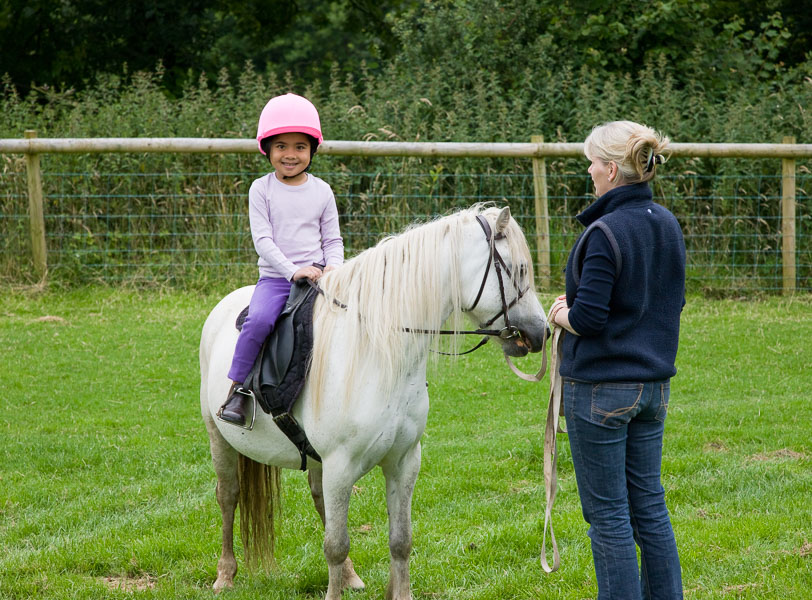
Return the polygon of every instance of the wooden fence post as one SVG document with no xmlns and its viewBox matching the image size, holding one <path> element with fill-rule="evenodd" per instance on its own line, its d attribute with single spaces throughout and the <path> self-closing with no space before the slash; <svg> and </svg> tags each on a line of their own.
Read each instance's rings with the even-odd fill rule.
<svg viewBox="0 0 812 600">
<path fill-rule="evenodd" d="M 43 204 L 43 196 L 39 154 L 33 153 L 26 153 L 27 178 L 29 202 L 29 224 L 31 239 L 33 262 L 36 274 L 40 281 L 44 281 L 47 273 L 47 261 Z M 24 135 L 26 139 L 37 138 L 36 130 L 25 130 Z"/>
<path fill-rule="evenodd" d="M 548 196 L 546 176 L 546 159 L 533 157 L 532 161 L 534 180 L 535 214 L 535 221 L 537 244 L 537 260 L 539 267 L 539 280 L 542 290 L 546 291 L 550 289 L 551 259 L 550 254 L 550 229 Z M 539 135 L 531 137 L 531 143 L 544 143 L 544 137 Z"/>
<path fill-rule="evenodd" d="M 796 167 L 794 158 L 783 158 L 782 163 L 782 253 L 783 277 L 783 294 L 793 294 L 796 289 L 796 259 L 795 255 L 796 245 L 796 196 L 795 173 Z M 783 137 L 783 144 L 795 144 L 795 138 L 791 136 Z"/>
</svg>

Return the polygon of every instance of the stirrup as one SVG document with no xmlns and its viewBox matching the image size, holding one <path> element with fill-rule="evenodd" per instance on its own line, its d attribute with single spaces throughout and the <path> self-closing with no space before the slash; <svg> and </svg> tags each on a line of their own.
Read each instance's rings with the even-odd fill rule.
<svg viewBox="0 0 812 600">
<path fill-rule="evenodd" d="M 224 404 L 220 407 L 216 413 L 216 416 L 221 422 L 250 431 L 252 431 L 255 423 L 257 404 L 256 396 L 253 391 L 240 386 L 234 390 L 232 394 L 227 399 Z M 251 404 L 251 420 L 250 425 L 246 424 L 248 420 L 246 415 L 246 423 L 241 425 L 224 419 L 221 417 L 221 413 L 234 394 L 239 394 L 246 398 L 242 402 L 246 402 L 249 397 L 253 402 Z M 244 404 L 244 408 L 248 406 L 248 404 Z"/>
</svg>

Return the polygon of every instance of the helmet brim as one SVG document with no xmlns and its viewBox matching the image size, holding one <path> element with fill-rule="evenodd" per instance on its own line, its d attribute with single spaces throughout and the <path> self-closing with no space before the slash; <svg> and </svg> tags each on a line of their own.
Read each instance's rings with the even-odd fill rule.
<svg viewBox="0 0 812 600">
<path fill-rule="evenodd" d="M 262 147 L 261 142 L 266 138 L 285 133 L 302 133 L 310 136 L 316 140 L 318 146 L 324 141 L 320 130 L 311 127 L 301 126 L 285 126 L 270 129 L 260 135 L 257 135 L 257 142 L 261 153 L 266 154 Z"/>
</svg>

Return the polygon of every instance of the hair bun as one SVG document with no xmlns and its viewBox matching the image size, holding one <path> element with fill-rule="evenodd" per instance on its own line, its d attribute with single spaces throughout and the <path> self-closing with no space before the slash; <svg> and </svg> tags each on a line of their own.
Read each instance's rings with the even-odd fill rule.
<svg viewBox="0 0 812 600">
<path fill-rule="evenodd" d="M 667 151 L 670 140 L 650 127 L 630 121 L 613 121 L 594 128 L 584 143 L 584 153 L 591 160 L 597 158 L 606 163 L 613 161 L 618 167 L 624 183 L 633 183 L 651 180 L 655 175 L 655 165 L 665 163 L 667 158 L 660 153 Z"/>
</svg>

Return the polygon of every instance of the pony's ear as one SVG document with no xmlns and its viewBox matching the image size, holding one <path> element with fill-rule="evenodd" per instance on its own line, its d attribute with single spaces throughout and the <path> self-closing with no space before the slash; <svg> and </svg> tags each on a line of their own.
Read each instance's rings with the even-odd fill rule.
<svg viewBox="0 0 812 600">
<path fill-rule="evenodd" d="M 496 220 L 495 227 L 495 231 L 497 234 L 503 232 L 506 228 L 509 222 L 511 217 L 509 206 L 505 206 L 500 212 Z"/>
</svg>

